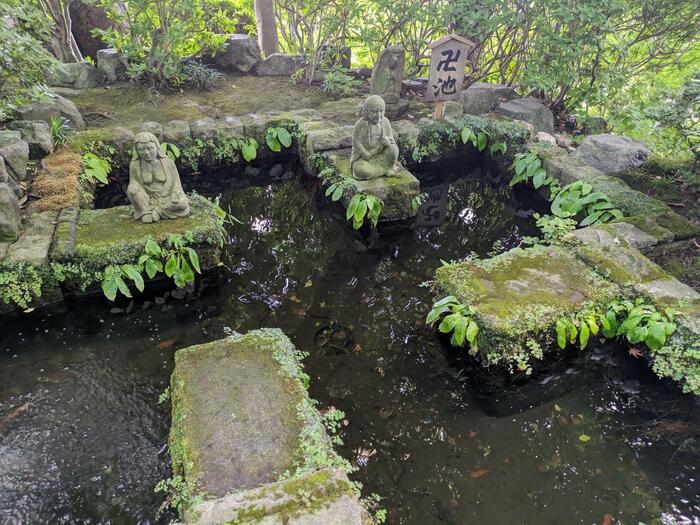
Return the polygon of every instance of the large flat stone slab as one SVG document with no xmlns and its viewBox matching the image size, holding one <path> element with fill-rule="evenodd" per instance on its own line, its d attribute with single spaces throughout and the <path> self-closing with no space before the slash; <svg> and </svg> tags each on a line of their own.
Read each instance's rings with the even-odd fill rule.
<svg viewBox="0 0 700 525">
<path fill-rule="evenodd" d="M 172 404 L 172 424 L 169 442 L 174 474 L 183 476 L 192 493 L 202 495 L 207 502 L 194 509 L 185 510 L 187 523 L 259 523 L 253 519 L 265 519 L 264 523 L 322 523 L 321 519 L 313 521 L 287 521 L 312 511 L 338 505 L 336 523 L 358 524 L 354 507 L 347 505 L 347 498 L 354 498 L 347 477 L 341 472 L 321 470 L 346 465 L 334 452 L 332 442 L 325 430 L 320 415 L 306 390 L 309 379 L 302 369 L 303 355 L 279 329 L 260 329 L 178 351 L 175 356 L 175 367 L 171 380 Z M 308 493 L 317 495 L 320 506 L 309 508 L 314 500 Z"/>
<path fill-rule="evenodd" d="M 67 250 L 57 250 L 55 254 L 56 262 L 70 262 L 82 266 L 86 272 L 101 271 L 106 265 L 134 263 L 143 252 L 147 240 L 151 239 L 162 245 L 170 234 L 184 235 L 189 232 L 193 235 L 192 247 L 197 251 L 203 270 L 217 265 L 220 260 L 222 234 L 215 208 L 211 202 L 198 195 L 189 195 L 192 212 L 188 217 L 171 220 L 163 220 L 150 224 L 134 221 L 132 207 L 124 206 L 94 210 L 80 210 L 74 234 L 71 228 L 58 228 L 56 232 L 55 245 L 73 247 Z M 66 286 L 71 289 L 74 284 L 69 281 Z"/>
<path fill-rule="evenodd" d="M 574 154 L 577 158 L 609 175 L 619 174 L 642 165 L 651 152 L 643 143 L 627 137 L 609 134 L 599 134 L 586 136 Z"/>
<path fill-rule="evenodd" d="M 536 246 L 526 249 L 517 248 L 488 260 L 470 261 L 443 266 L 436 271 L 436 284 L 444 294 L 456 296 L 459 301 L 474 308 L 480 329 L 478 345 L 490 362 L 497 362 L 513 354 L 521 352 L 528 339 L 546 342 L 554 332 L 553 326 L 558 318 L 577 312 L 587 303 L 607 302 L 618 294 L 620 288 L 601 277 L 567 250 L 554 246 Z"/>
<path fill-rule="evenodd" d="M 380 217 L 380 222 L 404 219 L 415 216 L 417 211 L 412 208 L 412 201 L 420 192 L 420 184 L 417 178 L 402 166 L 394 176 L 364 181 L 359 181 L 352 178 L 350 162 L 351 149 L 345 149 L 328 152 L 330 158 L 342 175 L 352 180 L 352 185 L 345 193 L 342 200 L 346 208 L 354 194 L 359 192 L 374 195 L 384 203 Z"/>
<path fill-rule="evenodd" d="M 355 495 L 345 473 L 339 470 L 327 469 L 294 479 L 268 484 L 256 489 L 236 493 L 198 505 L 188 514 L 196 525 L 217 525 L 225 523 L 234 523 L 242 525 L 264 524 L 273 525 L 363 525 L 363 508 Z"/>
<path fill-rule="evenodd" d="M 550 134 L 554 134 L 554 122 L 553 115 L 550 109 L 538 100 L 532 97 L 525 97 L 527 98 L 515 99 L 501 103 L 496 107 L 495 112 L 504 115 L 513 119 L 522 120 L 533 125 L 536 131 L 542 131 Z"/>
</svg>

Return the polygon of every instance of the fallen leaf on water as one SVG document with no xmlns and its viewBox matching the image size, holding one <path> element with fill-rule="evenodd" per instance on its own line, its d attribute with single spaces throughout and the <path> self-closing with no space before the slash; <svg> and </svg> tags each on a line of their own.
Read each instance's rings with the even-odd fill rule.
<svg viewBox="0 0 700 525">
<path fill-rule="evenodd" d="M 311 280 L 307 280 L 305 283 L 305 287 L 307 288 L 312 286 L 313 284 Z"/>
<path fill-rule="evenodd" d="M 167 339 L 160 342 L 156 345 L 158 349 L 167 349 L 171 348 L 174 344 L 175 343 L 175 339 Z"/>
<path fill-rule="evenodd" d="M 558 412 L 560 412 L 562 410 L 560 406 L 558 404 L 554 404 L 554 410 Z"/>
<path fill-rule="evenodd" d="M 449 436 L 447 437 L 447 441 L 450 445 L 455 446 L 456 446 L 456 441 L 453 437 Z"/>
<path fill-rule="evenodd" d="M 603 518 L 602 525 L 612 525 L 613 521 L 614 523 L 614 518 L 611 513 L 606 513 Z"/>
<path fill-rule="evenodd" d="M 475 437 L 478 434 L 474 431 L 469 431 L 468 436 L 471 438 Z"/>
<path fill-rule="evenodd" d="M 490 471 L 487 469 L 481 469 L 470 472 L 469 475 L 472 479 L 478 479 L 488 473 Z"/>
<path fill-rule="evenodd" d="M 636 347 L 632 347 L 628 350 L 628 354 L 633 357 L 638 358 L 642 357 L 643 355 L 642 351 L 638 348 Z"/>
<path fill-rule="evenodd" d="M 584 442 L 586 442 L 590 441 L 591 437 L 585 434 L 582 434 L 578 437 L 579 441 L 586 443 Z"/>
</svg>

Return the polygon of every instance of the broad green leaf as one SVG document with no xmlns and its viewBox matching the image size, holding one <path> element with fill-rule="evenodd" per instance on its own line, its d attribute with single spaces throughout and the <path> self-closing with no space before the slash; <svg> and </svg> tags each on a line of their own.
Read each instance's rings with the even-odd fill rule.
<svg viewBox="0 0 700 525">
<path fill-rule="evenodd" d="M 338 186 L 334 191 L 331 197 L 331 201 L 335 202 L 339 201 L 342 197 L 344 193 L 344 190 L 342 186 Z"/>
<path fill-rule="evenodd" d="M 286 147 L 290 147 L 292 143 L 292 137 L 288 130 L 284 128 L 279 128 L 277 133 L 277 137 L 279 141 L 282 145 Z"/>
<path fill-rule="evenodd" d="M 118 288 L 121 293 L 127 297 L 130 298 L 132 297 L 131 293 L 128 287 L 120 275 L 115 274 L 114 278 L 116 282 Z"/>
<path fill-rule="evenodd" d="M 486 147 L 488 139 L 486 134 L 484 132 L 480 132 L 478 135 L 478 144 L 477 146 L 479 151 L 483 151 Z"/>
<path fill-rule="evenodd" d="M 467 340 L 470 344 L 474 343 L 479 332 L 479 328 L 477 324 L 473 321 L 469 321 L 466 331 L 466 336 Z"/>
<path fill-rule="evenodd" d="M 191 262 L 192 266 L 196 272 L 201 274 L 200 264 L 199 257 L 197 253 L 193 248 L 187 247 L 186 250 L 189 256 L 190 262 Z"/>
<path fill-rule="evenodd" d="M 565 322 L 561 319 L 556 322 L 557 343 L 560 348 L 563 349 L 566 347 L 567 341 L 567 327 Z"/>
<path fill-rule="evenodd" d="M 588 325 L 584 321 L 581 324 L 579 335 L 580 349 L 585 349 L 588 343 L 590 332 Z"/>
<path fill-rule="evenodd" d="M 113 302 L 116 298 L 117 293 L 118 289 L 116 279 L 112 276 L 105 278 L 102 282 L 101 286 L 104 294 L 108 300 Z"/>
<path fill-rule="evenodd" d="M 347 208 L 346 213 L 346 220 L 348 220 L 355 215 L 355 211 L 356 211 L 359 205 L 362 195 L 358 193 L 353 196 L 350 201 Z"/>
<path fill-rule="evenodd" d="M 171 255 L 166 262 L 165 267 L 165 272 L 168 277 L 172 277 L 178 270 L 178 263 L 177 256 Z"/>
<path fill-rule="evenodd" d="M 666 341 L 666 332 L 662 323 L 656 323 L 649 326 L 647 335 L 644 340 L 645 344 L 652 350 L 657 350 L 661 348 L 665 345 Z"/>
</svg>

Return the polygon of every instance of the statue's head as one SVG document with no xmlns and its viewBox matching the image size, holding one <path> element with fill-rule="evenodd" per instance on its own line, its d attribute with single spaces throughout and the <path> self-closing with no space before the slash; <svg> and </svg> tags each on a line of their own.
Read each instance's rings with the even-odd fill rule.
<svg viewBox="0 0 700 525">
<path fill-rule="evenodd" d="M 377 95 L 370 95 L 362 105 L 361 112 L 362 117 L 372 123 L 377 123 L 381 121 L 384 115 L 385 109 L 385 103 L 381 96 Z"/>
<path fill-rule="evenodd" d="M 140 132 L 134 136 L 134 149 L 133 160 L 142 160 L 150 162 L 164 157 L 161 151 L 159 141 L 155 135 L 149 132 Z"/>
</svg>

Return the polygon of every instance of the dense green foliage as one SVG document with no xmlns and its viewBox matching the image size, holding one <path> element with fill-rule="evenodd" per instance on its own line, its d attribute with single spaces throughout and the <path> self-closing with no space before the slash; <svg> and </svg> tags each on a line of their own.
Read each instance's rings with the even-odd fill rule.
<svg viewBox="0 0 700 525">
<path fill-rule="evenodd" d="M 47 72 L 55 66 L 56 62 L 52 55 L 45 49 L 50 37 L 50 28 L 48 20 L 39 10 L 26 3 L 11 0 L 0 2 L 0 121 L 6 120 L 20 106 L 30 101 L 48 97 L 42 84 L 45 80 Z"/>
</svg>

